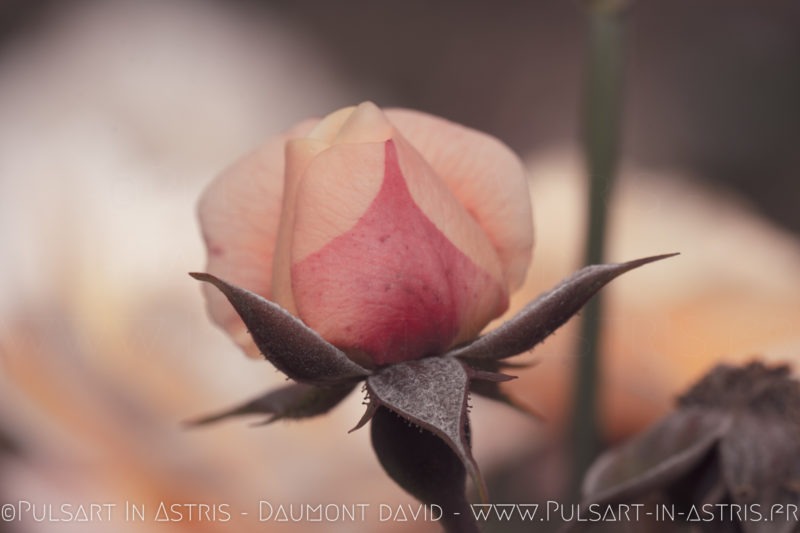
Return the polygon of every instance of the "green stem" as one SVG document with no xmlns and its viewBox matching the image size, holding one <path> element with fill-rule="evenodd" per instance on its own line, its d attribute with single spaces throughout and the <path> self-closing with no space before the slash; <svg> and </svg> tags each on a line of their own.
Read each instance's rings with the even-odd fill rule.
<svg viewBox="0 0 800 533">
<path fill-rule="evenodd" d="M 588 45 L 588 61 L 584 90 L 583 125 L 583 146 L 589 181 L 589 200 L 584 264 L 603 264 L 606 234 L 607 208 L 612 192 L 618 159 L 622 102 L 623 68 L 624 14 L 619 4 L 609 7 L 608 2 L 588 1 L 589 40 Z M 580 483 L 584 473 L 597 453 L 600 441 L 600 428 L 598 412 L 600 355 L 599 350 L 601 329 L 602 299 L 596 296 L 584 309 L 581 325 L 574 393 L 571 438 L 573 458 L 572 492 L 576 499 L 579 495 Z"/>
</svg>

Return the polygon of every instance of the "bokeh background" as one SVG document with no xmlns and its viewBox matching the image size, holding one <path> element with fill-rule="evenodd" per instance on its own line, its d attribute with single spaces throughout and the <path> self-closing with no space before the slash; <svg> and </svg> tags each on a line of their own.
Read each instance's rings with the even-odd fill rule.
<svg viewBox="0 0 800 533">
<path fill-rule="evenodd" d="M 384 476 L 371 451 L 367 431 L 347 434 L 363 410 L 357 393 L 325 419 L 253 429 L 244 420 L 187 432 L 181 421 L 244 400 L 284 381 L 268 364 L 248 360 L 206 319 L 200 289 L 185 273 L 203 268 L 204 254 L 194 213 L 197 196 L 210 179 L 235 158 L 296 121 L 368 99 L 380 104 L 422 109 L 491 133 L 520 153 L 530 171 L 537 245 L 527 284 L 512 302 L 515 309 L 579 267 L 586 188 L 578 141 L 586 20 L 580 2 L 460 2 L 116 0 L 3 0 L 0 8 L 0 504 L 116 503 L 113 524 L 0 519 L 0 532 L 137 531 L 436 531 L 435 523 L 377 522 L 377 504 L 413 504 L 412 500 Z M 680 250 L 682 256 L 627 275 L 608 288 L 605 318 L 602 412 L 608 443 L 638 431 L 668 410 L 675 395 L 717 362 L 760 359 L 796 362 L 800 354 L 800 6 L 792 0 L 653 0 L 638 2 L 629 13 L 628 58 L 621 180 L 611 205 L 611 261 Z M 486 401 L 474 400 L 475 453 L 497 502 L 529 502 L 559 497 L 564 489 L 563 438 L 577 337 L 572 323 L 530 355 L 539 365 L 522 371 L 509 388 L 546 418 L 537 422 Z M 280 504 L 372 504 L 372 521 L 354 523 L 258 523 L 259 500 Z M 232 521 L 152 519 L 159 502 L 231 505 Z M 148 521 L 125 521 L 124 502 L 147 506 Z"/>
</svg>

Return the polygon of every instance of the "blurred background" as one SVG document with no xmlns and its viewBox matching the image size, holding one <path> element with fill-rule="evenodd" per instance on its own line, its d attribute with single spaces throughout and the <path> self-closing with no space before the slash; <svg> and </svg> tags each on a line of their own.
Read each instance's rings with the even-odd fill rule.
<svg viewBox="0 0 800 533">
<path fill-rule="evenodd" d="M 0 503 L 45 505 L 115 503 L 114 522 L 57 522 L 2 514 L 0 532 L 135 531 L 436 531 L 435 523 L 377 522 L 377 504 L 414 504 L 384 475 L 372 453 L 367 431 L 346 434 L 363 412 L 357 393 L 324 419 L 253 429 L 243 420 L 186 432 L 180 422 L 246 399 L 284 381 L 267 363 L 248 361 L 205 316 L 200 289 L 185 273 L 202 268 L 205 260 L 194 211 L 197 196 L 214 175 L 244 152 L 297 121 L 369 99 L 380 105 L 419 108 L 494 134 L 520 153 L 530 170 L 537 244 L 527 284 L 512 302 L 512 312 L 580 266 L 586 186 L 578 143 L 586 17 L 579 2 L 411 2 L 400 4 L 368 1 L 4 0 L 0 4 L 0 492 Z M 673 397 L 719 361 L 797 361 L 800 355 L 800 5 L 793 0 L 652 0 L 636 3 L 628 15 L 628 58 L 621 180 L 611 205 L 610 261 L 678 250 L 683 255 L 625 276 L 608 287 L 605 317 L 602 413 L 608 443 L 644 428 L 670 408 Z M 474 448 L 496 502 L 529 502 L 560 497 L 566 482 L 561 454 L 577 337 L 572 323 L 528 356 L 539 364 L 521 372 L 509 389 L 546 417 L 540 423 L 487 401 L 474 400 Z M 373 520 L 359 523 L 258 523 L 260 500 L 278 504 L 373 504 Z M 160 503 L 230 505 L 232 521 L 151 519 Z M 147 506 L 148 521 L 125 521 L 124 502 Z"/>
</svg>

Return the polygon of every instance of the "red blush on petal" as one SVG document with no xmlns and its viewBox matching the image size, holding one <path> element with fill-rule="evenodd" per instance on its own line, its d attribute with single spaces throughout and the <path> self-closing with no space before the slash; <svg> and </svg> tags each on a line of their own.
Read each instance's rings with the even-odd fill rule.
<svg viewBox="0 0 800 533">
<path fill-rule="evenodd" d="M 292 285 L 300 317 L 330 342 L 342 349 L 366 353 L 377 366 L 441 353 L 450 347 L 458 333 L 463 314 L 485 290 L 499 291 L 497 282 L 453 245 L 413 201 L 400 168 L 395 143 L 390 140 L 385 143 L 385 165 L 382 185 L 372 204 L 352 229 L 334 239 L 319 250 L 292 266 Z"/>
</svg>

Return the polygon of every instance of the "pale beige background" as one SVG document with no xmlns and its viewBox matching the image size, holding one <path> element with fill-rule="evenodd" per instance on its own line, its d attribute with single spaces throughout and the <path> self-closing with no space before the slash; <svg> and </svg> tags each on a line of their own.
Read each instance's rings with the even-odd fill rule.
<svg viewBox="0 0 800 533">
<path fill-rule="evenodd" d="M 125 500 L 153 508 L 160 502 L 230 504 L 235 512 L 256 513 L 259 499 L 277 503 L 372 503 L 409 504 L 413 501 L 384 476 L 371 451 L 367 431 L 346 434 L 363 410 L 357 393 L 325 419 L 254 429 L 239 421 L 187 433 L 180 421 L 247 398 L 284 381 L 268 364 L 249 361 L 206 319 L 199 287 L 185 273 L 202 268 L 204 255 L 194 214 L 196 197 L 211 177 L 241 153 L 298 120 L 370 98 L 387 105 L 414 105 L 489 129 L 521 151 L 530 169 L 538 247 L 527 285 L 513 301 L 516 308 L 579 266 L 582 198 L 581 166 L 570 125 L 576 116 L 577 85 L 566 85 L 554 107 L 548 91 L 521 102 L 513 78 L 495 78 L 493 95 L 513 94 L 518 116 L 505 98 L 483 103 L 473 116 L 462 98 L 447 106 L 424 105 L 424 94 L 460 93 L 469 79 L 462 69 L 447 75 L 431 66 L 429 53 L 412 46 L 384 79 L 359 77 L 340 54 L 351 45 L 328 46 L 317 14 L 305 26 L 293 9 L 254 9 L 250 3 L 168 2 L 83 2 L 51 4 L 29 26 L 6 36 L 0 54 L 0 430 L 18 452 L 0 457 L 0 502 L 117 503 L 120 518 Z M 613 203 L 613 261 L 678 250 L 683 256 L 627 275 L 608 291 L 604 415 L 612 437 L 638 430 L 667 409 L 674 394 L 719 360 L 744 360 L 759 354 L 772 361 L 796 360 L 800 353 L 800 252 L 797 237 L 756 213 L 751 197 L 695 185 L 703 173 L 684 159 L 672 166 L 626 158 L 619 197 Z M 495 485 L 499 497 L 519 501 L 558 493 L 564 478 L 557 466 L 528 461 L 538 450 L 552 448 L 564 423 L 575 339 L 573 323 L 533 353 L 539 364 L 510 386 L 548 419 L 541 424 L 482 400 L 474 401 L 475 454 L 486 473 L 509 467 L 529 476 L 528 482 Z M 258 521 L 237 517 L 235 523 L 89 523 L 0 522 L 0 531 L 267 531 Z M 524 86 L 552 87 L 550 79 L 578 82 L 580 47 L 546 33 L 536 39 L 559 46 L 531 51 L 538 70 L 515 65 Z M 429 524 L 375 523 L 269 525 L 269 531 L 437 530 Z M 470 19 L 440 32 L 484 35 L 480 23 Z M 422 79 L 417 87 L 401 84 L 416 62 Z M 538 108 L 543 120 L 531 122 L 530 143 L 525 140 L 527 117 Z M 634 110 L 642 107 L 647 91 L 631 96 Z M 471 45 L 451 40 L 452 54 Z M 567 31 L 580 31 L 578 11 Z M 491 55 L 475 61 L 491 65 Z M 511 58 L 526 57 L 516 48 Z"/>
</svg>

